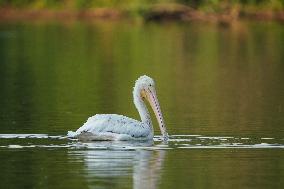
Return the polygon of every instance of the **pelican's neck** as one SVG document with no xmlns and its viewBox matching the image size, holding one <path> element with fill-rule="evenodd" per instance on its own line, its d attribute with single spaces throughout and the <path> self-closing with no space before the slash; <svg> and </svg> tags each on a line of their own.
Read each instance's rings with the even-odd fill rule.
<svg viewBox="0 0 284 189">
<path fill-rule="evenodd" d="M 144 102 L 141 96 L 141 92 L 138 86 L 136 84 L 133 91 L 133 93 L 134 103 L 138 111 L 141 118 L 141 121 L 146 124 L 153 129 L 151 118 L 148 110 L 145 103 Z"/>
</svg>

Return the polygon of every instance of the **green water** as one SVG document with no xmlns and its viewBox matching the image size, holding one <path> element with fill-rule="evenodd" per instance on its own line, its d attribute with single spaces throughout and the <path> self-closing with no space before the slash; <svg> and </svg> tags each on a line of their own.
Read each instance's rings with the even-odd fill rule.
<svg viewBox="0 0 284 189">
<path fill-rule="evenodd" d="M 248 22 L 241 22 L 225 28 L 214 24 L 202 23 L 144 23 L 128 21 L 118 22 L 66 22 L 0 23 L 0 188 L 168 188 L 283 188 L 284 168 L 284 26 L 276 23 Z M 66 132 L 80 127 L 88 117 L 97 113 L 117 113 L 140 119 L 132 101 L 132 90 L 135 80 L 142 74 L 150 75 L 156 81 L 157 93 L 170 137 L 169 143 L 162 143 L 159 139 L 160 132 L 155 121 L 155 138 L 153 143 L 98 142 L 90 143 L 83 143 L 65 138 Z"/>
</svg>

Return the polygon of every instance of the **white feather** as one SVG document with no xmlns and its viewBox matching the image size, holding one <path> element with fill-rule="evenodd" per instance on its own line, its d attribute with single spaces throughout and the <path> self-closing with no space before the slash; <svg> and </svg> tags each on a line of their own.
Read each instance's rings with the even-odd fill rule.
<svg viewBox="0 0 284 189">
<path fill-rule="evenodd" d="M 98 114 L 89 118 L 88 118 L 87 122 L 75 132 L 68 132 L 68 137 L 77 138 L 85 140 L 132 140 L 130 139 L 148 140 L 153 137 L 149 126 L 143 123 L 133 119 L 127 117 L 122 115 L 112 114 Z"/>
</svg>

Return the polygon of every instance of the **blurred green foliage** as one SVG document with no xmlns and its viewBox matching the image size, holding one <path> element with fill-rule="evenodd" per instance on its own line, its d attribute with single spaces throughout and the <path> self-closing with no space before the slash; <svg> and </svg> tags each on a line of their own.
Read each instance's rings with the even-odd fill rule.
<svg viewBox="0 0 284 189">
<path fill-rule="evenodd" d="M 236 5 L 243 6 L 254 6 L 252 7 L 263 9 L 263 8 L 276 10 L 283 9 L 284 5 L 284 0 L 141 0 L 126 0 L 122 1 L 114 0 L 0 0 L 0 6 L 3 7 L 29 8 L 60 8 L 81 9 L 101 7 L 124 8 L 130 9 L 134 7 L 140 7 L 146 6 L 157 3 L 181 3 L 192 7 L 197 8 L 205 9 L 209 7 L 213 9 L 213 10 L 217 10 L 221 7 L 225 6 L 232 6 Z"/>
</svg>

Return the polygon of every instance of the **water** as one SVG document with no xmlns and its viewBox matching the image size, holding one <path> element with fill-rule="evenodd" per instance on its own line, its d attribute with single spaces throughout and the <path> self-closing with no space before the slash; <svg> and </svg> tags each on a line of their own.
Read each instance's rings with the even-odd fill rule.
<svg viewBox="0 0 284 189">
<path fill-rule="evenodd" d="M 0 188 L 282 188 L 284 172 L 284 84 L 284 25 L 271 22 L 240 22 L 226 28 L 206 23 L 145 23 L 126 21 L 120 22 L 96 22 L 60 22 L 0 23 L 0 162 Z M 65 138 L 67 130 L 75 130 L 85 122 L 88 117 L 96 113 L 116 113 L 139 119 L 138 114 L 132 102 L 132 88 L 135 80 L 143 73 L 155 78 L 158 96 L 170 136 L 168 143 L 161 142 L 158 126 L 155 121 L 155 137 L 153 142 L 142 143 L 124 142 L 105 142 L 85 143 Z"/>
</svg>

